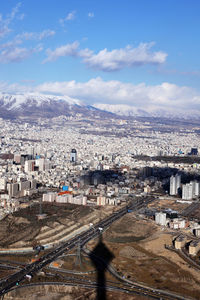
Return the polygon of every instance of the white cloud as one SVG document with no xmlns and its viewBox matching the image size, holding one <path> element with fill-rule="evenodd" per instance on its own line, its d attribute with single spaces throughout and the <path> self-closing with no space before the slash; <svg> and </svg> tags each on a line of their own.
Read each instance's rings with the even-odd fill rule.
<svg viewBox="0 0 200 300">
<path fill-rule="evenodd" d="M 39 45 L 34 48 L 29 49 L 24 47 L 19 47 L 15 46 L 15 47 L 12 46 L 4 48 L 0 51 L 0 63 L 7 63 L 20 62 L 26 59 L 32 55 L 34 53 L 42 51 L 42 49 L 41 45 Z"/>
<path fill-rule="evenodd" d="M 9 27 L 10 23 L 14 20 L 18 12 L 21 5 L 20 1 L 16 6 L 12 9 L 10 14 L 8 14 L 6 18 L 2 18 L 4 17 L 1 15 L 0 16 L 0 38 L 2 38 L 6 36 L 11 30 Z"/>
<path fill-rule="evenodd" d="M 39 40 L 41 40 L 45 38 L 50 37 L 55 35 L 55 31 L 53 30 L 48 30 L 50 29 L 46 30 L 45 30 L 40 33 L 39 34 Z"/>
<path fill-rule="evenodd" d="M 70 12 L 66 17 L 66 20 L 73 20 L 75 17 L 76 12 L 74 11 Z"/>
<path fill-rule="evenodd" d="M 147 64 L 161 64 L 165 62 L 167 55 L 167 53 L 160 51 L 155 52 L 151 51 L 152 46 L 153 48 L 154 43 L 141 43 L 138 47 L 134 48 L 130 46 L 124 47 L 126 48 L 116 49 L 109 51 L 106 48 L 100 51 L 96 55 L 91 49 L 85 49 L 79 50 L 78 47 L 79 46 L 77 42 L 75 42 L 77 46 L 72 53 L 69 51 L 60 51 L 62 47 L 62 49 L 69 48 L 72 44 L 68 44 L 58 48 L 53 51 L 48 48 L 47 54 L 47 58 L 44 62 L 55 60 L 59 58 L 59 56 L 68 56 L 73 55 L 74 56 L 81 57 L 86 65 L 91 68 L 107 72 L 116 71 L 120 70 L 126 67 L 132 67 L 139 66 Z"/>
<path fill-rule="evenodd" d="M 38 33 L 30 32 L 25 32 L 21 34 L 16 35 L 14 39 L 0 44 L 0 63 L 5 63 L 20 62 L 31 56 L 34 52 L 35 53 L 39 52 L 43 50 L 43 48 L 40 44 L 35 46 L 28 48 L 22 45 L 25 40 L 33 40 L 40 41 L 47 37 L 55 35 L 55 31 L 49 29 Z M 4 38 L 9 33 L 13 30 L 9 27 L 11 27 L 11 23 L 16 20 L 23 20 L 25 15 L 22 13 L 19 14 L 21 3 L 20 1 L 11 11 L 10 13 L 5 16 L 0 15 L 0 38 Z"/>
<path fill-rule="evenodd" d="M 89 12 L 88 15 L 89 18 L 93 18 L 94 17 L 94 13 L 93 12 Z"/>
<path fill-rule="evenodd" d="M 45 38 L 50 37 L 55 35 L 55 31 L 47 29 L 48 30 L 43 30 L 43 31 L 38 33 L 34 32 L 23 32 L 22 34 L 18 34 L 16 37 L 16 39 L 21 40 L 43 40 Z"/>
<path fill-rule="evenodd" d="M 10 24 L 11 19 L 12 20 L 13 20 L 18 12 L 21 5 L 21 2 L 18 2 L 16 6 L 12 9 L 11 13 L 8 18 Z"/>
<path fill-rule="evenodd" d="M 14 40 L 1 44 L 0 45 L 0 49 L 8 49 L 13 48 L 22 43 L 22 41 L 18 39 L 14 39 Z"/>
<path fill-rule="evenodd" d="M 79 47 L 79 43 L 77 41 L 71 44 L 67 44 L 63 46 L 57 48 L 53 51 L 49 49 L 47 49 L 46 54 L 47 54 L 47 58 L 42 62 L 45 63 L 49 61 L 54 61 L 58 59 L 59 57 L 72 56 L 76 56 L 77 54 L 77 48 Z"/>
<path fill-rule="evenodd" d="M 59 21 L 59 23 L 63 26 L 66 21 L 70 21 L 75 19 L 76 11 L 72 11 L 68 13 L 66 17 L 62 19 L 62 17 Z"/>
<path fill-rule="evenodd" d="M 79 56 L 86 59 L 91 57 L 93 55 L 93 51 L 87 48 L 86 48 L 82 50 L 81 49 L 78 53 L 77 51 L 77 56 Z"/>
<path fill-rule="evenodd" d="M 161 64 L 165 62 L 167 55 L 166 53 L 161 51 L 157 52 L 152 52 L 149 50 L 153 47 L 153 43 L 144 43 L 135 48 L 129 46 L 119 49 L 115 49 L 109 52 L 106 48 L 100 51 L 96 54 L 91 55 L 91 56 L 83 59 L 87 66 L 98 70 L 107 71 L 115 71 L 120 70 L 126 67 L 131 67 L 143 65 L 148 64 Z"/>
<path fill-rule="evenodd" d="M 0 38 L 2 38 L 8 34 L 11 30 L 6 26 L 5 25 L 1 26 L 0 24 Z"/>
<path fill-rule="evenodd" d="M 14 48 L 9 48 L 5 50 L 3 50 L 0 54 L 0 62 L 2 63 L 19 62 L 29 57 L 32 52 L 26 48 L 16 47 Z"/>
<path fill-rule="evenodd" d="M 18 35 L 12 40 L 5 43 L 0 44 L 0 63 L 4 63 L 20 62 L 26 59 L 32 55 L 34 53 L 41 52 L 43 49 L 43 45 L 39 44 L 30 48 L 24 47 L 22 46 L 23 40 L 32 40 L 34 39 L 39 41 L 45 38 L 46 37 L 51 36 L 55 34 L 55 32 L 50 30 L 45 30 L 39 33 L 28 32 L 24 32 L 23 34 Z M 21 45 L 21 47 L 18 46 Z"/>
</svg>

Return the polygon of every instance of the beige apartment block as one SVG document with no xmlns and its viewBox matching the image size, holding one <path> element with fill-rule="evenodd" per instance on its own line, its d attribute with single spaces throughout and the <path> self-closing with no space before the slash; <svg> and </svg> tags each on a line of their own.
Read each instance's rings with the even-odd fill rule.
<svg viewBox="0 0 200 300">
<path fill-rule="evenodd" d="M 199 241 L 194 240 L 196 241 L 192 241 L 189 246 L 189 254 L 192 255 L 196 255 L 200 249 L 200 241 L 198 240 Z"/>
</svg>

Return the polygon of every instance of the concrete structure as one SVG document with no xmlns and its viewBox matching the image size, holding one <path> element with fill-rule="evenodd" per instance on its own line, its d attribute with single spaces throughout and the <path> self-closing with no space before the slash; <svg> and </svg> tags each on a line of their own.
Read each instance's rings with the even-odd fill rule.
<svg viewBox="0 0 200 300">
<path fill-rule="evenodd" d="M 186 227 L 186 224 L 185 219 L 180 218 L 176 218 L 172 220 L 171 221 L 169 224 L 170 228 L 173 229 L 182 229 Z"/>
<path fill-rule="evenodd" d="M 31 182 L 26 180 L 24 181 L 20 181 L 19 184 L 19 191 L 27 190 L 31 188 Z"/>
<path fill-rule="evenodd" d="M 27 160 L 26 162 L 25 160 L 24 170 L 26 173 L 34 171 L 34 164 L 35 166 L 34 160 Z"/>
<path fill-rule="evenodd" d="M 200 249 L 200 241 L 195 240 L 191 242 L 189 246 L 189 254 L 193 256 L 195 256 L 198 252 Z"/>
<path fill-rule="evenodd" d="M 194 194 L 194 195 L 198 197 L 200 194 L 200 183 L 196 181 L 195 180 Z"/>
<path fill-rule="evenodd" d="M 181 235 L 176 238 L 174 243 L 175 249 L 178 249 L 179 250 L 184 247 L 187 240 L 187 238 L 183 235 Z"/>
<path fill-rule="evenodd" d="M 161 226 L 166 226 L 166 213 L 158 212 L 156 212 L 155 215 L 155 220 L 156 224 L 163 225 Z"/>
<path fill-rule="evenodd" d="M 77 153 L 76 149 L 72 149 L 70 155 L 70 162 L 77 162 Z"/>
<path fill-rule="evenodd" d="M 14 197 L 18 196 L 19 194 L 19 184 L 17 183 L 8 183 L 7 186 L 7 188 L 9 196 Z"/>
<path fill-rule="evenodd" d="M 49 192 L 51 193 L 43 194 L 43 201 L 51 202 L 55 202 L 56 200 L 57 193 L 55 193 Z"/>
<path fill-rule="evenodd" d="M 106 205 L 106 197 L 102 196 L 98 196 L 97 199 L 97 205 L 102 206 L 102 205 Z"/>
<path fill-rule="evenodd" d="M 0 190 L 5 190 L 6 188 L 7 181 L 6 178 L 0 178 Z"/>
<path fill-rule="evenodd" d="M 177 176 L 171 176 L 170 179 L 170 195 L 177 195 L 181 186 L 181 176 L 177 174 L 175 175 Z"/>
<path fill-rule="evenodd" d="M 199 196 L 200 192 L 200 187 L 199 182 L 195 181 L 190 181 L 190 183 L 188 183 L 182 186 L 182 199 L 187 200 L 191 200 Z"/>
<path fill-rule="evenodd" d="M 200 228 L 195 228 L 197 229 L 194 229 L 195 236 L 200 237 Z"/>
</svg>

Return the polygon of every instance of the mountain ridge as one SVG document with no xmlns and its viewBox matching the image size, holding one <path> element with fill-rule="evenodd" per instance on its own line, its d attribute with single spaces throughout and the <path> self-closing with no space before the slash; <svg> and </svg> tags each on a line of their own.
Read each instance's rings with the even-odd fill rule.
<svg viewBox="0 0 200 300">
<path fill-rule="evenodd" d="M 44 118 L 54 118 L 62 115 L 75 117 L 106 118 L 136 118 L 140 117 L 149 118 L 164 118 L 174 120 L 189 120 L 191 119 L 200 120 L 200 112 L 196 111 L 185 111 L 170 109 L 172 110 L 146 108 L 136 107 L 124 104 L 110 104 L 96 103 L 92 105 L 88 105 L 79 99 L 66 96 L 62 96 L 43 94 L 36 93 L 16 94 L 0 93 L 0 118 L 9 119 L 16 119 L 20 117 L 33 118 L 31 119 Z"/>
<path fill-rule="evenodd" d="M 124 104 L 111 104 L 95 103 L 93 106 L 99 109 L 111 112 L 118 115 L 119 116 L 124 117 L 122 116 L 131 117 L 137 117 L 156 118 L 177 119 L 183 119 L 188 120 L 193 119 L 200 120 L 200 112 L 196 110 L 189 110 L 187 111 L 179 109 L 175 110 L 174 108 L 168 109 L 159 108 L 152 109 L 154 108 L 146 108 L 136 107 Z"/>
</svg>

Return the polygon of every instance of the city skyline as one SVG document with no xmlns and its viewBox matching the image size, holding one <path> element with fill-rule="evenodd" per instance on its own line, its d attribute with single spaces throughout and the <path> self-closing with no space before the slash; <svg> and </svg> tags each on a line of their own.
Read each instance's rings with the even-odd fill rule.
<svg viewBox="0 0 200 300">
<path fill-rule="evenodd" d="M 199 25 L 198 13 L 200 6 L 199 1 L 167 1 L 167 3 L 156 1 L 112 1 L 76 1 L 66 2 L 62 0 L 58 3 L 54 0 L 49 3 L 45 0 L 40 3 L 33 1 L 5 1 L 0 4 L 0 59 L 1 69 L 0 84 L 1 92 L 10 93 L 25 93 L 29 92 L 68 96 L 101 108 L 103 104 L 132 106 L 139 109 L 146 107 L 150 112 L 154 110 L 177 111 L 199 110 L 200 94 L 198 84 L 200 73 L 198 59 L 199 42 L 197 38 Z"/>
</svg>

